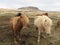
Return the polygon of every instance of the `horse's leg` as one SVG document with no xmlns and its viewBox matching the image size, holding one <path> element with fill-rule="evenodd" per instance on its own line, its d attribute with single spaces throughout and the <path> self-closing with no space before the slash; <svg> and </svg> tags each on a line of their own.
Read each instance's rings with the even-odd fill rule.
<svg viewBox="0 0 60 45">
<path fill-rule="evenodd" d="M 19 42 L 21 39 L 21 30 L 19 30 Z"/>
<path fill-rule="evenodd" d="M 18 31 L 19 33 L 19 42 L 21 39 L 21 35 L 22 37 L 21 32 L 21 31 L 23 27 L 23 25 L 21 25 Z"/>
<path fill-rule="evenodd" d="M 13 34 L 13 38 L 14 44 L 17 43 L 16 38 L 16 31 L 14 29 Z"/>
<path fill-rule="evenodd" d="M 40 45 L 40 29 L 38 29 L 38 41 L 37 39 L 38 45 Z"/>
</svg>

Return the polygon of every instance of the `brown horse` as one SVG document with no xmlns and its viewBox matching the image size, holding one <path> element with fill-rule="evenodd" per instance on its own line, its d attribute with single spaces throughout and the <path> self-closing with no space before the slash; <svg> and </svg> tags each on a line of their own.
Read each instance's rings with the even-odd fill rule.
<svg viewBox="0 0 60 45">
<path fill-rule="evenodd" d="M 19 39 L 20 41 L 21 39 L 21 33 L 20 35 L 21 30 L 25 28 L 29 22 L 29 21 L 28 17 L 24 14 L 19 13 L 14 17 L 12 17 L 9 21 L 9 28 L 11 29 L 13 33 L 14 43 L 18 42 L 16 40 L 18 39 L 16 38 L 18 33 Z"/>
</svg>

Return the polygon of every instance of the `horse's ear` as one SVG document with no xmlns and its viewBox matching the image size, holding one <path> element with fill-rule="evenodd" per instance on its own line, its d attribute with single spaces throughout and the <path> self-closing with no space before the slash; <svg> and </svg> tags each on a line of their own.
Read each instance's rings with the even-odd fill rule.
<svg viewBox="0 0 60 45">
<path fill-rule="evenodd" d="M 48 16 L 48 13 L 44 13 L 44 15 Z"/>
</svg>

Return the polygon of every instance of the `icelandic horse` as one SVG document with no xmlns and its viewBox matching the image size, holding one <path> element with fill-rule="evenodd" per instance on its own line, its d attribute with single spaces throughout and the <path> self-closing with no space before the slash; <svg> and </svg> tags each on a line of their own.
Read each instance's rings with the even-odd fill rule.
<svg viewBox="0 0 60 45">
<path fill-rule="evenodd" d="M 18 13 L 16 16 L 12 17 L 9 21 L 9 27 L 12 31 L 13 35 L 13 38 L 14 44 L 18 42 L 16 41 L 17 39 L 17 33 L 19 37 L 19 40 L 21 40 L 21 30 L 27 27 L 28 23 L 29 23 L 29 19 L 24 13 L 22 14 L 23 13 Z"/>
<path fill-rule="evenodd" d="M 40 36 L 42 31 L 45 31 L 46 34 L 51 34 L 52 21 L 48 16 L 48 13 L 45 13 L 40 15 L 35 15 L 37 16 L 34 21 L 34 25 L 36 26 L 36 30 L 38 30 L 38 41 L 37 39 L 38 45 L 40 45 Z"/>
</svg>

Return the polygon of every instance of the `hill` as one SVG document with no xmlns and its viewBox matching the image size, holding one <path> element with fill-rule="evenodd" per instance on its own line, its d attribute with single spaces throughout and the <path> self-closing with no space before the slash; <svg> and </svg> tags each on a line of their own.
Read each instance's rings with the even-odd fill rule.
<svg viewBox="0 0 60 45">
<path fill-rule="evenodd" d="M 30 7 L 26 7 L 18 8 L 18 10 L 23 11 L 38 11 L 40 10 L 36 7 L 28 6 Z"/>
<path fill-rule="evenodd" d="M 30 15 L 34 15 L 39 13 L 39 14 L 47 12 L 50 14 L 48 15 L 60 15 L 60 12 L 56 12 L 48 11 L 44 11 L 36 7 L 29 6 L 27 7 L 23 7 L 16 9 L 6 9 L 0 8 L 0 14 L 11 13 L 15 14 L 19 12 L 25 11 L 26 14 Z"/>
</svg>

